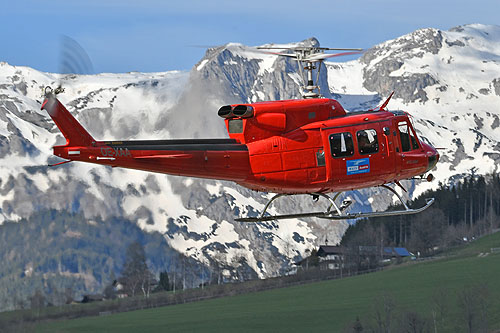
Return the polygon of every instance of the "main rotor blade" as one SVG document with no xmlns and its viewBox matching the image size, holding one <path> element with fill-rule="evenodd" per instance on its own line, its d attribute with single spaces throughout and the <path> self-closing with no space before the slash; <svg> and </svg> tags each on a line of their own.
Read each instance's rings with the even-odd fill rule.
<svg viewBox="0 0 500 333">
<path fill-rule="evenodd" d="M 258 46 L 257 49 L 277 49 L 304 50 L 326 50 L 347 51 L 362 51 L 365 49 L 359 48 L 336 48 L 316 47 L 301 46 L 279 47 L 272 47 Z"/>
<path fill-rule="evenodd" d="M 333 54 L 318 53 L 312 54 L 304 58 L 300 58 L 301 61 L 311 61 L 311 62 L 323 60 L 325 59 L 334 57 L 352 55 L 364 53 L 360 51 L 355 51 L 353 52 L 345 52 Z M 266 54 L 269 54 L 289 57 L 292 58 L 299 58 L 297 54 L 284 53 L 278 52 L 273 52 L 259 51 Z"/>
<path fill-rule="evenodd" d="M 268 54 L 276 55 L 280 56 L 284 56 L 292 58 L 297 58 L 297 55 L 295 54 L 284 53 L 274 52 L 270 52 L 260 51 L 261 53 Z"/>
<path fill-rule="evenodd" d="M 356 51 L 354 52 L 346 52 L 333 54 L 329 54 L 321 53 L 313 54 L 309 56 L 302 59 L 300 60 L 307 61 L 316 61 L 323 60 L 329 58 L 343 56 L 359 54 L 363 53 L 364 52 Z"/>
<path fill-rule="evenodd" d="M 255 48 L 260 49 L 278 49 L 282 50 L 289 49 L 294 49 L 297 47 L 271 47 L 259 46 Z"/>
<path fill-rule="evenodd" d="M 362 51 L 365 49 L 359 48 L 319 48 L 325 50 L 329 50 L 346 51 Z"/>
</svg>

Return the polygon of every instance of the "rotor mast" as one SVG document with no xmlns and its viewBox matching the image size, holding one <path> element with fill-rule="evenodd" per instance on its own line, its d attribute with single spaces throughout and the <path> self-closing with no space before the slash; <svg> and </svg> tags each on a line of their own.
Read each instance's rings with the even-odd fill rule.
<svg viewBox="0 0 500 333">
<path fill-rule="evenodd" d="M 319 84 L 315 85 L 313 81 L 313 75 L 312 71 L 317 68 L 314 66 L 313 62 L 307 62 L 307 65 L 303 68 L 308 71 L 307 72 L 307 85 L 302 89 L 304 89 L 303 94 L 303 98 L 317 98 L 321 97 L 320 88 Z M 321 60 L 318 69 L 318 73 L 319 73 L 321 66 Z M 314 91 L 317 90 L 317 92 Z"/>
<path fill-rule="evenodd" d="M 295 59 L 299 62 L 298 66 L 305 84 L 302 87 L 302 97 L 305 99 L 314 98 L 318 98 L 322 97 L 319 84 L 319 75 L 322 65 L 323 59 L 313 60 L 310 56 L 320 53 L 324 53 L 323 49 L 316 47 L 300 47 L 292 49 L 295 53 Z M 313 70 L 317 69 L 316 81 L 314 81 Z M 319 63 L 317 67 L 315 63 Z"/>
<path fill-rule="evenodd" d="M 269 52 L 271 54 L 293 58 L 299 62 L 299 70 L 301 75 L 305 82 L 302 88 L 302 97 L 306 99 L 311 98 L 317 98 L 322 97 L 319 84 L 318 82 L 323 61 L 328 58 L 362 53 L 363 49 L 355 48 L 327 48 L 312 46 L 282 47 L 256 47 L 259 49 L 269 49 L 290 50 L 295 53 Z M 345 52 L 330 54 L 324 52 L 329 50 L 342 51 L 348 51 L 350 52 Z M 315 82 L 314 79 L 313 70 L 317 69 Z"/>
</svg>

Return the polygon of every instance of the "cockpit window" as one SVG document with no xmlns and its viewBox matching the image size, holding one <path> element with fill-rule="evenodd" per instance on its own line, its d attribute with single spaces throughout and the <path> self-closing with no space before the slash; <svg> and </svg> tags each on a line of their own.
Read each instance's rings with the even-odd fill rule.
<svg viewBox="0 0 500 333">
<path fill-rule="evenodd" d="M 411 131 L 410 133 L 410 137 L 412 145 L 413 150 L 419 149 L 419 146 L 417 141 L 414 135 L 411 134 Z"/>
</svg>

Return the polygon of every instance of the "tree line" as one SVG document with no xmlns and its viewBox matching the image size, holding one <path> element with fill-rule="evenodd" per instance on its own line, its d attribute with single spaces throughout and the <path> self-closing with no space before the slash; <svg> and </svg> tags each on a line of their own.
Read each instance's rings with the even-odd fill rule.
<svg viewBox="0 0 500 333">
<path fill-rule="evenodd" d="M 474 238 L 490 233 L 499 227 L 500 205 L 500 175 L 495 173 L 487 176 L 470 176 L 454 184 L 447 185 L 440 183 L 438 189 L 425 192 L 408 205 L 413 208 L 422 207 L 426 199 L 432 197 L 436 199 L 434 204 L 422 213 L 411 215 L 406 215 L 372 218 L 359 221 L 349 226 L 341 241 L 341 245 L 350 248 L 362 245 L 367 246 L 386 246 L 405 247 L 417 255 L 424 256 L 434 255 L 444 249 L 462 244 Z M 391 207 L 388 209 L 404 209 L 401 205 Z"/>
<path fill-rule="evenodd" d="M 345 327 L 344 332 L 374 332 L 378 333 L 389 332 L 457 332 L 461 331 L 470 332 L 488 332 L 488 325 L 489 319 L 488 312 L 490 293 L 489 287 L 480 283 L 466 285 L 457 290 L 452 290 L 443 286 L 438 287 L 434 289 L 431 297 L 428 301 L 428 306 L 425 311 L 421 312 L 406 308 L 398 303 L 397 298 L 389 292 L 382 292 L 372 300 L 372 310 L 367 313 L 363 313 L 357 316 L 356 320 Z M 454 313 L 456 309 L 460 311 Z"/>
<path fill-rule="evenodd" d="M 143 245 L 138 242 L 132 242 L 127 249 L 124 266 L 121 271 L 121 275 L 117 280 L 109 279 L 114 283 L 105 288 L 104 295 L 107 298 L 115 298 L 118 291 L 115 286 L 118 284 L 123 288 L 123 295 L 130 296 L 135 296 L 139 291 L 144 297 L 149 297 L 151 292 L 184 290 L 190 288 L 203 288 L 207 286 L 229 282 L 243 282 L 248 279 L 256 279 L 255 272 L 248 272 L 248 265 L 246 257 L 244 254 L 236 255 L 230 263 L 224 263 L 224 259 L 217 256 L 206 266 L 194 266 L 187 259 L 182 257 L 181 270 L 161 270 L 157 276 L 151 272 L 148 266 Z"/>
<path fill-rule="evenodd" d="M 46 306 L 66 304 L 70 299 L 81 300 L 82 294 L 102 293 L 105 286 L 109 285 L 122 272 L 126 265 L 127 249 L 132 243 L 137 242 L 143 246 L 148 268 L 156 276 L 163 271 L 176 272 L 179 277 L 185 269 L 185 285 L 195 285 L 199 278 L 199 272 L 207 269 L 195 260 L 187 257 L 170 247 L 163 235 L 157 232 L 145 232 L 133 221 L 115 217 L 104 220 L 98 218 L 88 219 L 81 213 L 72 213 L 65 211 L 45 210 L 34 213 L 31 217 L 15 222 L 4 222 L 0 227 L 0 300 L 0 311 L 29 308 L 33 305 L 42 304 Z"/>
</svg>

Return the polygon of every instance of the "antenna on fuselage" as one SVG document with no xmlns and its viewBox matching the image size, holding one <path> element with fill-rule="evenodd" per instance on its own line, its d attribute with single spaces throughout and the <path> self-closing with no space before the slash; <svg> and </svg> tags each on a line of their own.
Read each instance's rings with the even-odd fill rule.
<svg viewBox="0 0 500 333">
<path fill-rule="evenodd" d="M 295 53 L 270 52 L 266 52 L 271 54 L 293 58 L 299 62 L 299 69 L 304 82 L 302 96 L 304 98 L 317 98 L 321 97 L 320 85 L 318 84 L 320 72 L 323 61 L 328 58 L 358 54 L 362 53 L 363 49 L 355 48 L 328 48 L 309 46 L 285 47 L 270 47 L 262 46 L 257 49 L 271 49 L 290 50 Z M 329 50 L 344 51 L 351 51 L 349 52 L 344 52 L 332 54 L 324 53 Z M 316 77 L 315 82 L 313 79 L 313 70 L 317 68 Z"/>
</svg>

